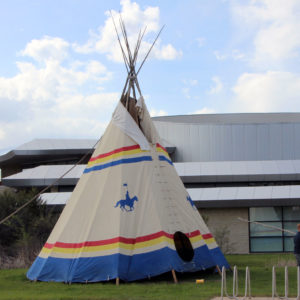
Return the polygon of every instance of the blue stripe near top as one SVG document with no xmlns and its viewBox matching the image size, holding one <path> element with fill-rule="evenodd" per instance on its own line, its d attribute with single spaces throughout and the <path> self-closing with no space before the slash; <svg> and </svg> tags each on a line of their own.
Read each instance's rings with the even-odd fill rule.
<svg viewBox="0 0 300 300">
<path fill-rule="evenodd" d="M 162 161 L 166 161 L 167 162 L 171 165 L 173 165 L 172 161 L 165 157 L 166 156 L 159 155 L 159 160 Z"/>
<path fill-rule="evenodd" d="M 118 160 L 103 164 L 94 166 L 89 168 L 84 169 L 84 173 L 88 173 L 94 171 L 98 171 L 109 167 L 116 166 L 122 164 L 135 163 L 143 161 L 152 161 L 152 157 L 150 156 L 143 156 L 139 157 L 131 158 L 126 158 Z"/>
<path fill-rule="evenodd" d="M 179 272 L 186 272 L 202 270 L 207 268 L 216 266 L 229 268 L 229 265 L 221 252 L 218 248 L 211 250 L 205 245 L 194 249 L 194 257 L 191 262 L 186 262 L 181 259 L 176 251 L 167 247 L 147 253 L 130 256 L 117 253 L 112 255 L 93 257 L 84 257 L 73 259 L 58 258 L 52 257 L 45 258 L 37 257 L 37 258 L 27 273 L 27 277 L 31 280 L 66 282 L 93 282 L 110 280 L 118 277 L 123 280 L 130 281 L 151 277 L 167 272 L 173 269 Z"/>
</svg>

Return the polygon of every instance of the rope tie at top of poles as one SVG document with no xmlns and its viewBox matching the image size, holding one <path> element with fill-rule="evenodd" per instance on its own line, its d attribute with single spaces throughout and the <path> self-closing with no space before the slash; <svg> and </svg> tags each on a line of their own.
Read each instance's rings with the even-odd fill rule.
<svg viewBox="0 0 300 300">
<path fill-rule="evenodd" d="M 132 73 L 127 76 L 129 76 L 129 80 L 131 81 L 135 81 L 137 78 L 136 74 L 134 72 L 132 75 Z"/>
</svg>

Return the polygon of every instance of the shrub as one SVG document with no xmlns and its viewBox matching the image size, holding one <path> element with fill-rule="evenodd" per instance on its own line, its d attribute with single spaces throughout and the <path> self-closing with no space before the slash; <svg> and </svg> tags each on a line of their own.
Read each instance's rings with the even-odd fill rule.
<svg viewBox="0 0 300 300">
<path fill-rule="evenodd" d="M 42 203 L 40 199 L 36 199 L 18 213 L 10 218 L 4 223 L 0 225 L 0 253 L 1 259 L 0 264 L 0 268 L 8 268 L 10 265 L 15 267 L 16 262 L 21 267 L 29 265 L 37 255 L 46 240 L 58 218 L 59 214 L 54 211 Z M 3 219 L 32 198 L 37 194 L 37 190 L 13 192 L 11 189 L 0 194 L 0 220 Z"/>
</svg>

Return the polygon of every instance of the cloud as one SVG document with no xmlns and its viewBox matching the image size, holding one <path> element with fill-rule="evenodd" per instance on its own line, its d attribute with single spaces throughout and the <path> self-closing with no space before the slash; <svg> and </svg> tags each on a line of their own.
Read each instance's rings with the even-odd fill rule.
<svg viewBox="0 0 300 300">
<path fill-rule="evenodd" d="M 166 45 L 165 45 L 159 48 L 157 47 L 153 49 L 154 55 L 155 58 L 163 60 L 173 60 L 182 56 L 182 51 L 178 51 L 170 44 Z M 150 44 L 149 45 L 150 47 Z"/>
<path fill-rule="evenodd" d="M 112 74 L 101 62 L 92 60 L 84 61 L 73 60 L 69 43 L 60 38 L 47 37 L 36 39 L 28 43 L 20 53 L 24 56 L 29 56 L 34 62 L 21 61 L 16 62 L 18 70 L 16 75 L 11 77 L 0 77 L 0 129 L 1 148 L 7 148 L 13 145 L 22 143 L 37 137 L 97 137 L 101 135 L 119 98 L 119 93 L 113 92 L 105 92 L 103 84 L 112 78 Z"/>
<path fill-rule="evenodd" d="M 232 49 L 232 53 L 231 55 L 234 60 L 244 60 L 246 57 L 245 53 L 243 53 L 239 50 L 238 49 L 234 49 L 233 51 Z"/>
<path fill-rule="evenodd" d="M 186 99 L 197 98 L 191 96 L 191 91 L 193 91 L 193 88 L 198 85 L 198 80 L 194 79 L 183 79 L 184 86 L 181 90 L 182 93 Z"/>
<path fill-rule="evenodd" d="M 20 55 L 24 56 L 28 56 L 40 62 L 43 62 L 51 60 L 60 61 L 64 60 L 68 55 L 69 43 L 61 38 L 57 37 L 44 36 L 42 39 L 35 39 L 30 42 L 26 45 L 25 49 L 20 52 Z"/>
<path fill-rule="evenodd" d="M 4 130 L 0 128 L 0 140 L 3 140 L 5 138 L 5 134 Z"/>
<path fill-rule="evenodd" d="M 215 113 L 215 109 L 206 107 L 203 108 L 199 110 L 197 110 L 191 113 L 192 114 L 211 114 Z"/>
<path fill-rule="evenodd" d="M 152 108 L 149 112 L 151 117 L 160 116 L 164 116 L 168 115 L 166 111 L 162 110 L 156 110 Z"/>
<path fill-rule="evenodd" d="M 245 4 L 240 2 L 234 1 L 231 2 L 233 15 L 239 24 L 239 27 L 244 27 L 244 32 L 252 32 L 254 49 L 253 54 L 250 60 L 255 67 L 266 68 L 269 66 L 276 66 L 281 63 L 299 56 L 300 44 L 300 20 L 299 16 L 300 10 L 300 2 L 297 0 L 258 0 L 256 1 L 251 1 Z"/>
<path fill-rule="evenodd" d="M 212 81 L 214 82 L 214 86 L 212 86 L 208 92 L 208 94 L 217 94 L 221 92 L 223 88 L 223 84 L 221 80 L 218 76 L 214 76 L 213 78 L 212 76 Z"/>
<path fill-rule="evenodd" d="M 90 85 L 93 82 L 98 85 L 110 79 L 112 75 L 102 63 L 93 60 L 87 61 L 72 61 L 69 65 L 65 66 L 62 64 L 70 55 L 67 42 L 60 38 L 54 38 L 46 36 L 40 39 L 29 42 L 21 52 L 23 56 L 30 56 L 35 62 L 16 61 L 18 72 L 16 76 L 8 78 L 4 77 L 0 77 L 0 98 L 6 98 L 15 101 L 24 101 L 39 102 L 52 101 L 63 94 L 75 94 L 79 87 L 83 89 L 86 84 Z M 43 64 L 39 64 L 42 60 Z"/>
<path fill-rule="evenodd" d="M 300 74 L 295 74 L 290 72 L 276 71 L 269 71 L 264 73 L 243 73 L 238 79 L 236 84 L 233 89 L 235 98 L 231 106 L 231 111 L 244 112 L 271 112 L 294 111 L 300 111 L 300 103 L 299 99 L 300 91 Z"/>
<path fill-rule="evenodd" d="M 1 148 L 8 148 L 13 145 L 17 146 L 34 138 L 63 138 L 67 137 L 72 138 L 96 138 L 100 137 L 107 125 L 114 108 L 119 98 L 119 93 L 101 93 L 85 96 L 78 93 L 72 96 L 63 95 L 54 102 L 45 107 L 38 105 L 34 105 L 29 101 L 26 102 L 27 106 L 22 112 L 15 103 L 11 104 L 15 106 L 15 114 L 19 117 L 13 117 L 13 119 L 5 122 L 1 120 L 0 125 L 1 129 L 0 134 Z"/>
<path fill-rule="evenodd" d="M 227 55 L 221 54 L 220 55 L 219 51 L 214 51 L 213 53 L 215 56 L 217 60 L 225 60 L 227 57 Z"/>
<path fill-rule="evenodd" d="M 92 82 L 99 84 L 109 79 L 111 75 L 101 63 L 93 61 L 75 64 L 68 67 L 61 66 L 60 62 L 44 58 L 45 65 L 40 66 L 33 63 L 23 62 L 17 62 L 18 72 L 16 76 L 10 78 L 0 77 L 0 98 L 5 98 L 16 101 L 23 101 L 40 102 L 52 101 L 60 95 L 63 94 L 71 94 L 79 88 Z"/>
<path fill-rule="evenodd" d="M 181 91 L 183 95 L 186 99 L 191 99 L 190 90 L 190 88 L 188 87 L 183 87 L 181 90 Z"/>
<path fill-rule="evenodd" d="M 191 86 L 196 86 L 198 84 L 198 80 L 194 79 L 191 79 L 189 82 Z"/>
<path fill-rule="evenodd" d="M 183 82 L 186 86 L 196 86 L 198 84 L 198 80 L 196 79 L 184 79 Z"/>
<path fill-rule="evenodd" d="M 129 44 L 133 52 L 133 50 L 137 40 L 137 34 L 141 28 L 147 27 L 145 35 L 140 47 L 139 54 L 139 58 L 144 58 L 149 49 L 160 27 L 159 20 L 159 8 L 148 6 L 143 10 L 136 2 L 132 2 L 129 0 L 122 0 L 121 3 L 122 8 L 120 12 L 126 27 Z M 73 49 L 79 53 L 97 53 L 106 54 L 107 58 L 116 62 L 123 62 L 122 54 L 116 35 L 112 17 L 111 17 L 110 12 L 106 12 L 107 19 L 104 26 L 98 28 L 96 32 L 90 30 L 90 36 L 87 42 L 83 45 L 73 44 Z M 182 52 L 175 49 L 173 45 L 169 44 L 165 45 L 161 45 L 161 40 L 158 40 L 152 51 L 151 57 L 163 60 L 172 60 L 182 56 Z M 113 10 L 111 12 L 116 23 L 119 33 L 121 33 L 121 29 L 119 27 L 119 13 Z M 125 48 L 124 41 L 122 46 Z"/>
<path fill-rule="evenodd" d="M 245 60 L 246 58 L 246 54 L 241 52 L 239 49 L 234 49 L 228 54 L 222 54 L 218 51 L 214 51 L 213 53 L 217 60 L 222 61 L 229 59 L 240 60 Z"/>
<path fill-rule="evenodd" d="M 199 37 L 195 39 L 199 48 L 203 47 L 206 41 L 207 40 L 203 37 Z"/>
<path fill-rule="evenodd" d="M 113 75 L 102 62 L 91 59 L 91 54 L 99 53 L 114 61 L 122 61 L 122 57 L 116 36 L 110 13 L 106 11 L 106 20 L 96 32 L 90 31 L 89 38 L 85 44 L 81 45 L 66 40 L 60 37 L 45 36 L 31 40 L 25 45 L 23 50 L 19 51 L 16 63 L 17 71 L 15 75 L 8 77 L 0 76 L 0 131 L 1 149 L 7 149 L 37 137 L 86 137 L 99 137 L 109 121 L 114 108 L 119 98 L 119 92 L 105 90 L 105 84 L 112 79 Z M 128 0 L 121 0 L 121 11 L 126 27 L 130 44 L 135 45 L 137 37 L 136 33 L 147 25 L 147 30 L 140 48 L 140 55 L 141 59 L 148 51 L 161 26 L 159 25 L 160 11 L 158 7 L 141 7 L 135 2 Z M 181 56 L 182 52 L 178 50 L 171 43 L 163 43 L 159 38 L 150 55 L 153 59 L 172 60 Z M 165 111 L 151 109 L 151 115 L 166 115 Z M 118 24 L 119 14 L 115 11 L 111 11 Z"/>
<path fill-rule="evenodd" d="M 230 2 L 233 19 L 236 23 L 240 35 L 234 38 L 233 45 L 237 40 L 244 51 L 236 50 L 232 50 L 232 58 L 247 62 L 249 70 L 245 71 L 239 75 L 232 89 L 233 95 L 233 100 L 228 106 L 230 111 L 241 112 L 265 112 L 300 111 L 299 99 L 300 89 L 300 74 L 295 72 L 299 58 L 300 48 L 300 2 L 297 0 L 259 0 L 243 2 L 234 0 Z"/>
</svg>

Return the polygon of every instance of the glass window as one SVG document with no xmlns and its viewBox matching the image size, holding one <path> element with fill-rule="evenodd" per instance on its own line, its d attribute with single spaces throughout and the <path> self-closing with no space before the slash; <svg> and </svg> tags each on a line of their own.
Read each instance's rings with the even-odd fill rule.
<svg viewBox="0 0 300 300">
<path fill-rule="evenodd" d="M 300 206 L 296 206 L 292 207 L 267 207 L 249 208 L 249 213 L 250 221 L 256 221 L 261 224 L 250 223 L 249 227 L 250 239 L 250 252 L 292 252 L 294 247 L 293 237 L 297 231 L 297 224 L 300 223 Z M 279 228 L 272 228 L 267 226 L 274 226 Z M 292 232 L 283 231 L 288 230 Z"/>
<path fill-rule="evenodd" d="M 250 221 L 280 221 L 282 218 L 282 211 L 281 207 L 258 207 L 254 208 L 251 208 L 250 211 Z"/>
<path fill-rule="evenodd" d="M 266 226 L 263 226 L 259 224 L 251 223 L 250 226 L 250 235 L 251 237 L 260 236 L 280 236 L 280 238 L 282 234 L 280 229 L 273 228 L 269 227 L 265 227 L 268 226 L 273 226 L 281 228 L 282 227 L 282 223 L 280 222 L 260 222 L 261 224 L 265 224 Z"/>
<path fill-rule="evenodd" d="M 295 206 L 293 207 L 283 207 L 283 219 L 286 220 L 300 220 L 300 208 L 299 206 Z"/>
<path fill-rule="evenodd" d="M 280 237 L 270 237 L 266 238 L 251 238 L 250 241 L 250 251 L 253 252 L 281 252 L 283 251 L 283 247 L 282 238 Z"/>
<path fill-rule="evenodd" d="M 293 237 L 285 237 L 284 240 L 284 249 L 286 252 L 290 252 L 294 251 L 294 244 Z"/>
<path fill-rule="evenodd" d="M 297 230 L 297 226 L 298 222 L 296 221 L 292 222 L 292 221 L 288 222 L 283 222 L 283 228 L 292 232 L 293 232 L 295 233 L 284 232 L 284 235 L 287 236 L 294 236 L 296 234 Z"/>
</svg>

